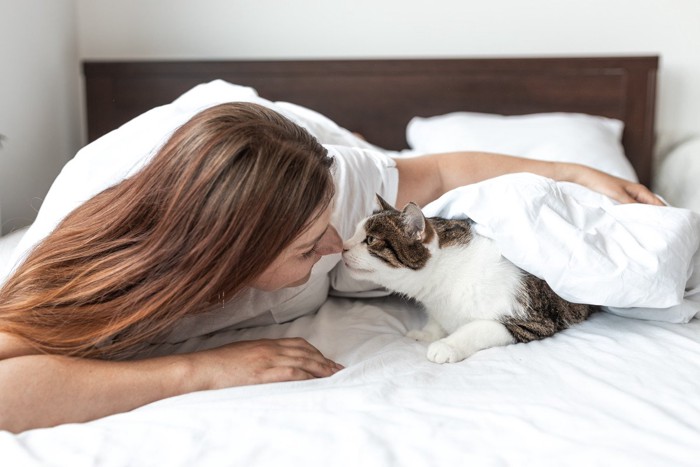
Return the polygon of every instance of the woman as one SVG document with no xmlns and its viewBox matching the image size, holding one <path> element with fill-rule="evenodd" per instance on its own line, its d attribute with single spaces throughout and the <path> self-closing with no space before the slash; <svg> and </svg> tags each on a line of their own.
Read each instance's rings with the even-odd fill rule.
<svg viewBox="0 0 700 467">
<path fill-rule="evenodd" d="M 332 223 L 334 191 L 333 162 L 326 149 L 303 129 L 266 107 L 248 103 L 229 103 L 205 109 L 180 127 L 142 170 L 79 206 L 24 260 L 0 291 L 0 429 L 16 431 L 71 422 L 80 422 L 132 409 L 156 400 L 193 391 L 279 381 L 299 380 L 330 376 L 342 368 L 301 338 L 237 342 L 202 351 L 144 358 L 142 351 L 184 322 L 194 322 L 226 301 L 249 293 L 273 293 L 307 287 L 314 267 L 325 256 L 332 268 L 342 248 L 341 238 Z M 450 189 L 506 173 L 527 171 L 557 179 L 577 182 L 624 202 L 661 203 L 645 187 L 578 165 L 535 161 L 491 154 L 455 153 L 389 161 L 384 170 L 399 177 L 393 197 L 399 206 L 411 200 L 424 205 Z"/>
</svg>

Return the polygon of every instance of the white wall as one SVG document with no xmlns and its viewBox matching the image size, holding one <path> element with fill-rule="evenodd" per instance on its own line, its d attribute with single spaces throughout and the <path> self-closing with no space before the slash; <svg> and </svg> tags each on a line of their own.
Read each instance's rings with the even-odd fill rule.
<svg viewBox="0 0 700 467">
<path fill-rule="evenodd" d="M 31 222 L 34 218 L 42 199 L 59 170 L 80 146 L 80 129 L 77 98 L 79 90 L 75 11 L 74 0 L 0 0 L 0 56 L 2 63 L 0 70 L 0 133 L 7 136 L 4 146 L 0 151 L 0 205 L 2 217 L 2 231 L 6 233 Z"/>
<path fill-rule="evenodd" d="M 661 149 L 700 131 L 700 2 L 693 0 L 493 0 L 486 1 L 464 0 L 295 0 L 119 0 L 79 0 L 80 57 L 85 58 L 271 58 L 493 56 L 659 54 L 662 58 L 659 88 L 658 127 Z"/>
<path fill-rule="evenodd" d="M 222 59 L 430 57 L 531 56 L 661 54 L 657 123 L 660 152 L 700 131 L 700 26 L 700 3 L 696 0 L 493 0 L 292 0 L 0 0 L 0 55 L 7 63 L 0 75 L 0 132 L 10 136 L 5 149 L 0 150 L 2 164 L 0 195 L 4 229 L 31 221 L 33 208 L 38 208 L 40 199 L 59 165 L 75 152 L 80 112 L 78 88 L 79 59 L 183 58 Z"/>
</svg>

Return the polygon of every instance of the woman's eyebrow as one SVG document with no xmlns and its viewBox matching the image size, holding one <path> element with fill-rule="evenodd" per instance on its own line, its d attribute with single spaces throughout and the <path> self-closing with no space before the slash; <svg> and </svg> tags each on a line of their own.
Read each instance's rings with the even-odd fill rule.
<svg viewBox="0 0 700 467">
<path fill-rule="evenodd" d="M 330 223 L 323 232 L 315 239 L 302 245 L 300 245 L 295 249 L 300 250 L 304 250 L 316 244 L 325 234 L 330 226 Z"/>
</svg>

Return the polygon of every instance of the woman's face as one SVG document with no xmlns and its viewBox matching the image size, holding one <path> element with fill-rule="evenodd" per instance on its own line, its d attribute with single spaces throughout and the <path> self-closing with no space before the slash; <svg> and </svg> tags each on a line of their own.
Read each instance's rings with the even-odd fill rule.
<svg viewBox="0 0 700 467">
<path fill-rule="evenodd" d="M 314 222 L 314 223 L 275 259 L 265 271 L 252 282 L 251 286 L 264 291 L 272 291 L 287 287 L 293 287 L 301 285 L 307 282 L 310 276 L 312 267 L 325 255 L 340 253 L 342 249 L 342 240 L 334 227 L 330 224 L 331 210 L 329 206 Z"/>
</svg>

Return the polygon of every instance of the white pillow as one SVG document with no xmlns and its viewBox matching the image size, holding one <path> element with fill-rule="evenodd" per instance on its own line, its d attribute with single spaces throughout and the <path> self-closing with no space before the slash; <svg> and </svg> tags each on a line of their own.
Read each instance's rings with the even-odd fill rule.
<svg viewBox="0 0 700 467">
<path fill-rule="evenodd" d="M 62 219 L 74 209 L 98 193 L 115 184 L 139 170 L 175 130 L 202 109 L 225 102 L 246 101 L 265 103 L 252 88 L 230 84 L 221 80 L 217 80 L 196 86 L 169 104 L 151 109 L 85 146 L 65 165 L 48 192 L 34 222 L 29 228 L 15 249 L 10 260 L 13 268 L 21 262 L 29 251 L 54 229 Z"/>
<path fill-rule="evenodd" d="M 323 144 L 342 146 L 384 151 L 383 149 L 370 143 L 354 134 L 350 131 L 340 126 L 335 122 L 326 116 L 314 110 L 296 104 L 280 101 L 274 102 L 274 109 L 281 113 L 299 125 L 303 127 L 313 135 Z"/>
<path fill-rule="evenodd" d="M 697 187 L 698 180 L 700 180 L 700 137 L 696 136 L 682 143 L 669 152 L 660 163 L 656 172 L 654 182 L 654 189 L 668 201 L 671 205 L 689 209 L 700 213 L 700 191 Z"/>
<path fill-rule="evenodd" d="M 4 236 L 0 237 L 0 286 L 3 284 L 10 271 L 12 265 L 11 261 L 12 253 L 22 238 L 27 228 L 25 227 Z"/>
<path fill-rule="evenodd" d="M 543 160 L 580 163 L 629 180 L 638 181 L 633 168 L 625 156 L 621 141 L 624 123 L 618 120 L 576 113 L 547 113 L 513 116 L 466 112 L 457 112 L 428 118 L 415 117 L 409 123 L 407 129 L 407 139 L 411 148 L 417 153 L 434 153 L 458 151 L 462 150 L 492 152 Z"/>
</svg>

